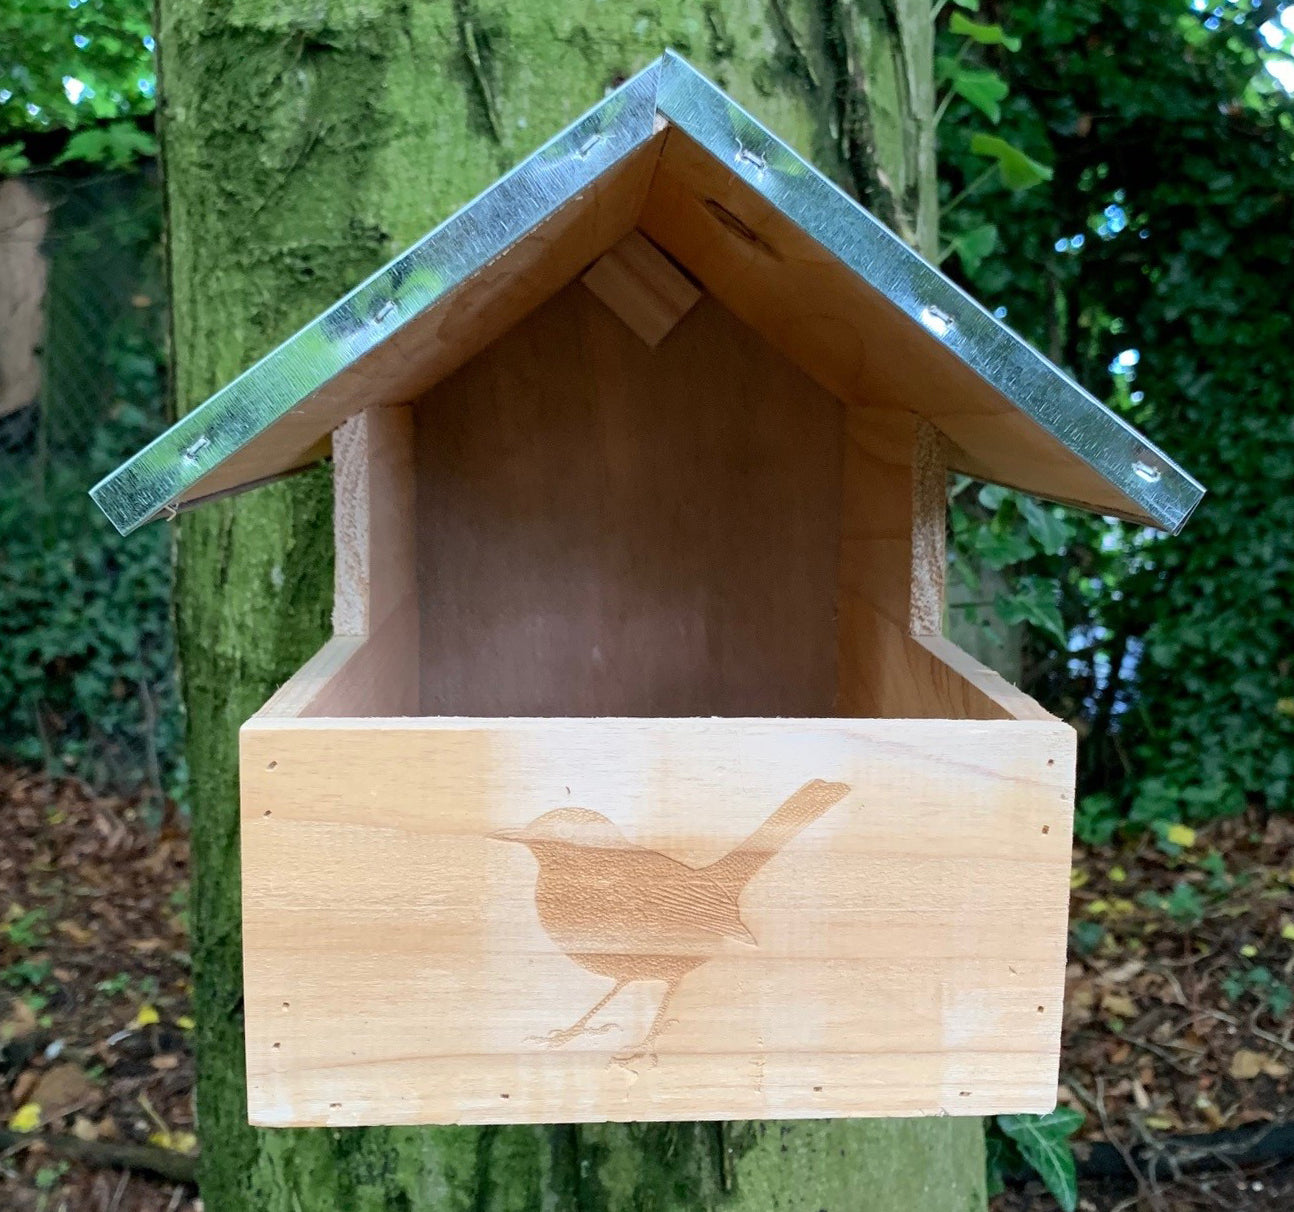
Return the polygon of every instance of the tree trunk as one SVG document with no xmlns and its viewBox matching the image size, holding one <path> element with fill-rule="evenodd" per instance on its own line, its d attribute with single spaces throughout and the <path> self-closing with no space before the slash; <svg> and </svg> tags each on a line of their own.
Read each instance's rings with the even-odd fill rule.
<svg viewBox="0 0 1294 1212">
<path fill-rule="evenodd" d="M 646 5 L 578 0 L 398 2 L 394 0 L 159 0 L 162 118 L 169 213 L 178 409 L 189 409 L 670 44 L 928 253 L 936 239 L 929 0 L 772 0 Z M 197 1008 L 202 1191 L 208 1212 L 424 1209 L 876 1209 L 966 1212 L 984 1204 L 983 1144 L 979 1120 L 869 1121 L 621 1126 L 261 1131 L 246 1125 L 242 1044 L 236 758 L 238 725 L 326 638 L 331 603 L 330 473 L 322 469 L 186 516 L 178 529 L 178 604 L 194 820 L 194 983 Z"/>
</svg>

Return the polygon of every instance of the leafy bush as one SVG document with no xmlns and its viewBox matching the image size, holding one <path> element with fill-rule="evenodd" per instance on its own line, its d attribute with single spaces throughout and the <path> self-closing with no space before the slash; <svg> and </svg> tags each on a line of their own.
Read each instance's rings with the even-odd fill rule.
<svg viewBox="0 0 1294 1212">
<path fill-rule="evenodd" d="M 52 457 L 41 475 L 8 475 L 0 479 L 0 756 L 79 774 L 97 785 L 168 787 L 176 772 L 180 738 L 170 605 L 172 575 L 168 531 L 150 526 L 122 540 L 86 495 L 91 484 L 157 431 L 162 369 L 148 334 L 135 330 L 114 337 L 109 357 L 119 398 L 91 436 L 88 454 L 71 461 Z"/>
<path fill-rule="evenodd" d="M 1224 4 L 1225 15 L 1146 0 L 1044 0 L 1010 10 L 1017 52 L 983 47 L 1005 84 L 992 101 L 1003 137 L 1051 166 L 1050 176 L 1023 193 L 984 178 L 982 163 L 955 133 L 941 147 L 950 266 L 1037 345 L 1144 430 L 1211 490 L 1182 535 L 1165 539 L 1134 525 L 1061 513 L 1054 543 L 1046 543 L 1015 494 L 958 493 L 954 557 L 995 567 L 1006 586 L 997 592 L 999 613 L 1026 624 L 1025 687 L 1080 729 L 1080 837 L 1091 844 L 1162 822 L 1199 821 L 1244 810 L 1294 811 L 1294 615 L 1287 600 L 1294 577 L 1294 430 L 1286 396 L 1294 365 L 1283 301 L 1294 288 L 1288 245 L 1294 206 L 1294 102 L 1264 69 L 1269 50 L 1260 31 L 1273 7 Z M 940 132 L 983 117 L 984 108 L 959 94 Z"/>
</svg>

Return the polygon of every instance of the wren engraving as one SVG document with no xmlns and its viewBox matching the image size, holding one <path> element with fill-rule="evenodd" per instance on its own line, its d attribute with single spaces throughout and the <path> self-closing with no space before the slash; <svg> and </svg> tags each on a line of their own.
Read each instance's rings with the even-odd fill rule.
<svg viewBox="0 0 1294 1212">
<path fill-rule="evenodd" d="M 593 1028 L 589 1023 L 628 985 L 642 980 L 664 983 L 665 992 L 646 1036 L 623 1057 L 654 1056 L 655 1041 L 671 1024 L 667 1010 L 685 976 L 715 956 L 725 938 L 758 945 L 740 915 L 738 900 L 753 876 L 791 840 L 841 800 L 851 789 L 845 784 L 812 779 L 790 797 L 742 843 L 716 862 L 697 868 L 630 842 L 608 818 L 585 808 L 562 808 L 543 814 L 523 828 L 497 831 L 490 837 L 526 845 L 538 863 L 535 903 L 540 923 L 553 942 L 575 963 L 614 982 L 612 988 L 570 1027 L 552 1031 L 540 1042 L 556 1048 L 578 1037 L 614 1029 L 612 1022 Z"/>
</svg>

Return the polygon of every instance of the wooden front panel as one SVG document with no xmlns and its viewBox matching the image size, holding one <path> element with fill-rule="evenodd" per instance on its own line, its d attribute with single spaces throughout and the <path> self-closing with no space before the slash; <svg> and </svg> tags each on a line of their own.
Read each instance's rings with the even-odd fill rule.
<svg viewBox="0 0 1294 1212">
<path fill-rule="evenodd" d="M 261 720 L 244 727 L 242 840 L 249 1103 L 252 1122 L 269 1125 L 982 1114 L 1050 1109 L 1055 1099 L 1066 927 L 1074 732 L 1056 721 L 770 720 Z"/>
<path fill-rule="evenodd" d="M 836 684 L 836 617 L 844 422 L 842 405 L 712 299 L 701 299 L 653 349 L 578 282 L 559 293 L 415 406 L 422 711 L 426 714 L 523 715 L 823 715 L 831 713 Z"/>
</svg>

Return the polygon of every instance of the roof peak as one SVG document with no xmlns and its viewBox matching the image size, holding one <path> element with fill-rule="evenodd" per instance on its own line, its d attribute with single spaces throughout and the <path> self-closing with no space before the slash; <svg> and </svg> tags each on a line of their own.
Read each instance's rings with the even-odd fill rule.
<svg viewBox="0 0 1294 1212">
<path fill-rule="evenodd" d="M 873 377 L 887 406 L 924 414 L 943 430 L 961 457 L 952 464 L 972 475 L 1176 531 L 1204 493 L 1197 482 L 923 259 L 675 52 L 667 50 L 453 215 L 181 420 L 91 490 L 95 500 L 123 534 L 149 519 L 286 473 L 321 457 L 332 429 L 365 406 L 410 400 L 503 331 L 450 335 L 449 299 L 495 291 L 515 320 L 543 300 L 526 280 L 539 276 L 552 293 L 635 226 L 642 226 L 730 309 L 799 362 L 820 360 L 823 385 L 845 399 L 861 375 Z M 819 278 L 837 307 L 828 320 L 860 344 L 852 363 L 802 323 L 788 336 L 787 316 L 750 314 L 752 289 L 773 312 L 796 299 L 817 310 Z M 375 388 L 371 367 L 385 356 L 391 373 Z M 698 205 L 707 208 L 713 232 L 699 230 Z"/>
</svg>

